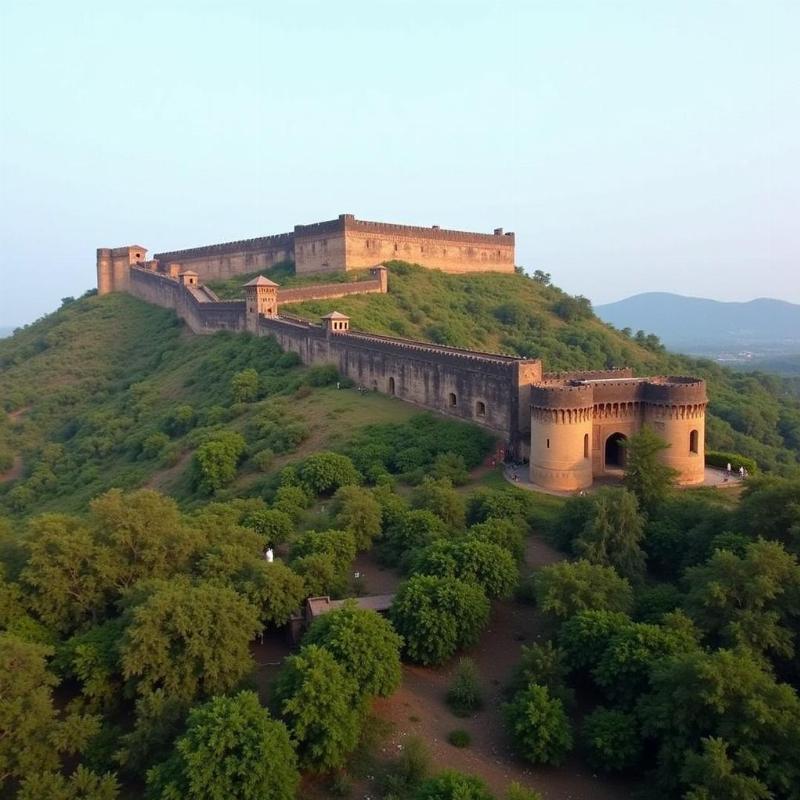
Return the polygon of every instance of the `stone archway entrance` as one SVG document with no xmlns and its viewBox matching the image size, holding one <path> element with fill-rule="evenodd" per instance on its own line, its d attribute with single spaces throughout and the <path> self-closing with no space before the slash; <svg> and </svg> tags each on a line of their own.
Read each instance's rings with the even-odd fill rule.
<svg viewBox="0 0 800 800">
<path fill-rule="evenodd" d="M 623 445 L 627 438 L 624 434 L 617 432 L 612 434 L 606 439 L 605 448 L 605 465 L 606 469 L 623 469 L 625 465 L 625 449 Z"/>
</svg>

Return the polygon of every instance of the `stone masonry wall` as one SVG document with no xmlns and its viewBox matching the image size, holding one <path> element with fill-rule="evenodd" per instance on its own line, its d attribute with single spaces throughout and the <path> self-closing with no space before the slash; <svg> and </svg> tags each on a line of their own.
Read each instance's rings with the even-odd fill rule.
<svg viewBox="0 0 800 800">
<path fill-rule="evenodd" d="M 154 258 L 162 264 L 179 263 L 183 270 L 192 270 L 198 273 L 201 281 L 224 279 L 237 275 L 259 271 L 294 258 L 294 235 L 289 233 L 246 240 L 155 254 Z"/>
</svg>

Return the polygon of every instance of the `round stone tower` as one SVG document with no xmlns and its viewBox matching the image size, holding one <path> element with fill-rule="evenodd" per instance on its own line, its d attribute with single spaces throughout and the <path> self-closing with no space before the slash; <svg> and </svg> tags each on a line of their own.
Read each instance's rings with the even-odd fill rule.
<svg viewBox="0 0 800 800">
<path fill-rule="evenodd" d="M 678 472 L 677 482 L 682 485 L 702 484 L 704 477 L 704 466 L 705 414 L 707 399 L 705 381 L 690 377 L 671 377 L 648 377 L 644 391 L 644 423 L 653 429 L 669 446 L 662 454 L 663 462 Z"/>
<path fill-rule="evenodd" d="M 531 429 L 530 478 L 532 482 L 547 489 L 569 491 L 587 488 L 592 484 L 592 454 L 593 390 L 591 385 L 571 385 L 562 383 L 555 385 L 540 384 L 531 386 Z"/>
</svg>

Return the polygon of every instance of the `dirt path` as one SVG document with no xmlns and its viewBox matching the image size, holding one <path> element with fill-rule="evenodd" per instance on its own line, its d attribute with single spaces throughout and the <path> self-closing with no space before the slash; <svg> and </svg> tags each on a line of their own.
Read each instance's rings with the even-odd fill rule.
<svg viewBox="0 0 800 800">
<path fill-rule="evenodd" d="M 503 691 L 519 659 L 522 646 L 544 640 L 547 627 L 535 608 L 512 601 L 494 603 L 490 625 L 475 648 L 464 654 L 474 659 L 478 666 L 485 699 L 484 709 L 469 719 L 456 718 L 449 710 L 444 701 L 455 662 L 440 668 L 428 668 L 410 665 L 404 666 L 404 678 L 400 689 L 390 698 L 376 700 L 374 708 L 376 715 L 392 722 L 396 728 L 384 748 L 388 754 L 396 753 L 409 736 L 420 736 L 428 745 L 437 768 L 452 768 L 480 776 L 498 796 L 502 797 L 509 783 L 515 781 L 539 791 L 546 800 L 620 800 L 631 797 L 633 787 L 627 782 L 593 775 L 590 769 L 575 755 L 561 768 L 533 766 L 514 756 L 505 733 L 501 708 L 504 698 Z M 535 535 L 529 539 L 526 548 L 525 563 L 527 568 L 535 568 L 560 561 L 564 556 Z M 458 749 L 448 743 L 447 736 L 454 728 L 469 731 L 472 741 L 468 748 Z"/>
</svg>

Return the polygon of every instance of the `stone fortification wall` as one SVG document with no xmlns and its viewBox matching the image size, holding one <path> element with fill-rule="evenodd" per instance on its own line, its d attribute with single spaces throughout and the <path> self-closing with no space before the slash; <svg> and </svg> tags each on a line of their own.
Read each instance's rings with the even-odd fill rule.
<svg viewBox="0 0 800 800">
<path fill-rule="evenodd" d="M 215 302 L 201 300 L 199 293 L 186 286 L 182 285 L 179 279 L 143 268 L 133 267 L 130 270 L 128 292 L 141 299 L 161 307 L 173 309 L 187 324 L 193 332 L 200 334 L 212 333 L 218 330 L 245 330 L 245 301 Z"/>
<path fill-rule="evenodd" d="M 295 227 L 295 261 L 298 274 L 366 268 L 385 261 L 399 259 L 454 273 L 462 273 L 487 271 L 514 272 L 515 238 L 513 233 L 506 234 L 500 229 L 491 234 L 486 234 L 442 229 L 437 226 L 427 227 L 401 225 L 360 220 L 349 214 L 345 214 L 334 220 Z"/>
<path fill-rule="evenodd" d="M 285 289 L 277 289 L 277 300 L 278 306 L 314 300 L 331 299 L 353 295 L 379 293 L 388 293 L 388 275 L 385 267 L 376 267 L 370 270 L 373 276 L 370 280 L 362 280 L 350 283 L 316 284 L 312 286 L 307 286 Z"/>
<path fill-rule="evenodd" d="M 182 269 L 196 271 L 202 281 L 224 279 L 237 275 L 259 271 L 294 258 L 294 237 L 292 233 L 287 233 L 251 239 L 155 254 L 154 258 L 164 265 L 172 263 L 180 264 Z"/>
<path fill-rule="evenodd" d="M 274 336 L 284 349 L 297 353 L 305 364 L 334 364 L 340 373 L 362 386 L 447 415 L 481 425 L 495 432 L 516 449 L 525 438 L 528 426 L 518 420 L 527 418 L 527 409 L 520 409 L 520 394 L 512 388 L 533 376 L 541 376 L 541 361 L 524 361 L 511 357 L 437 346 L 406 340 L 355 332 L 330 333 L 320 326 L 295 318 L 283 316 L 276 318 L 262 316 L 259 321 L 261 333 Z"/>
</svg>

